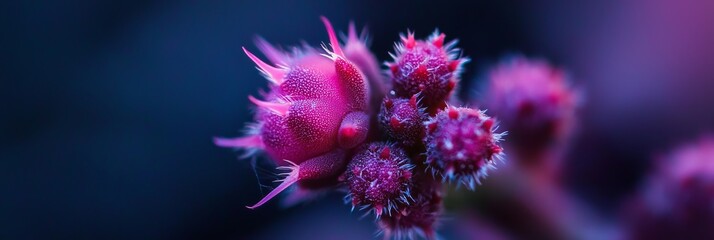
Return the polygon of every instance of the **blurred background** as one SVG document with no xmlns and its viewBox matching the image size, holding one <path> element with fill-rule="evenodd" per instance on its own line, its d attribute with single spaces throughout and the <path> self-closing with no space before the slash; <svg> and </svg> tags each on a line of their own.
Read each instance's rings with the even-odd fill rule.
<svg viewBox="0 0 714 240">
<path fill-rule="evenodd" d="M 266 88 L 266 82 L 241 50 L 241 45 L 254 50 L 253 39 L 257 34 L 280 46 L 299 45 L 301 40 L 315 46 L 328 40 L 318 16 L 326 15 L 338 30 L 345 31 L 351 19 L 359 26 L 367 25 L 372 41 L 371 49 L 381 61 L 387 60 L 399 33 L 414 30 L 418 38 L 428 36 L 436 27 L 447 34 L 447 40 L 456 38 L 471 62 L 466 65 L 460 94 L 465 97 L 478 89 L 480 76 L 504 55 L 518 53 L 546 59 L 569 72 L 575 85 L 585 93 L 577 134 L 565 162 L 564 179 L 568 192 L 606 219 L 616 219 L 623 200 L 640 185 L 653 157 L 714 129 L 714 1 L 697 0 L 553 1 L 394 1 L 259 1 L 2 1 L 0 9 L 0 239 L 286 239 L 371 239 L 376 231 L 370 218 L 359 220 L 361 213 L 351 213 L 336 192 L 316 202 L 282 210 L 275 202 L 253 211 L 244 208 L 265 195 L 271 182 L 255 175 L 270 175 L 271 166 L 258 164 L 255 172 L 249 160 L 240 160 L 235 152 L 212 145 L 212 136 L 236 136 L 253 117 L 247 96 Z M 442 233 L 446 238 L 465 239 L 453 225 L 445 224 Z"/>
</svg>

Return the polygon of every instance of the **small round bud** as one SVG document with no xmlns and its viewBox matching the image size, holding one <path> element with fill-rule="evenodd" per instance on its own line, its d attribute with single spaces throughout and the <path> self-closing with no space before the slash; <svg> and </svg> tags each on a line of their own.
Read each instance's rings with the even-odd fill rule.
<svg viewBox="0 0 714 240">
<path fill-rule="evenodd" d="M 388 212 L 394 209 L 397 203 L 407 203 L 411 184 L 412 169 L 413 167 L 410 160 L 402 149 L 393 145 L 379 142 L 368 144 L 357 152 L 348 166 L 346 173 L 346 179 L 353 207 L 355 206 L 372 207 L 377 215 L 381 215 L 384 211 Z"/>
<path fill-rule="evenodd" d="M 460 66 L 469 60 L 465 58 L 459 58 L 458 49 L 453 49 L 455 42 L 444 45 L 445 35 L 436 32 L 427 40 L 415 40 L 413 34 L 409 33 L 408 37 L 402 37 L 402 43 L 397 45 L 394 62 L 388 64 L 395 92 L 398 97 L 408 98 L 418 93 L 423 94 L 423 104 L 432 112 L 444 106 L 459 80 L 460 70 Z"/>
<path fill-rule="evenodd" d="M 448 107 L 426 123 L 427 165 L 436 173 L 449 180 L 457 180 L 459 184 L 464 184 L 471 189 L 475 188 L 473 184 L 486 175 L 486 171 L 494 166 L 493 159 L 502 157 L 502 149 L 498 144 L 503 134 L 494 132 L 495 121 L 478 110 L 467 108 Z"/>
</svg>

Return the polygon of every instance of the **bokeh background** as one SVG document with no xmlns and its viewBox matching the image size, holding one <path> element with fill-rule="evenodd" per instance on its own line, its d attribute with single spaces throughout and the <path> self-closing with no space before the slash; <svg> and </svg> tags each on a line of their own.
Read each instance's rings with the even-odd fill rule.
<svg viewBox="0 0 714 240">
<path fill-rule="evenodd" d="M 247 96 L 265 88 L 267 84 L 240 49 L 242 45 L 254 50 L 253 39 L 257 34 L 281 46 L 298 45 L 301 39 L 314 46 L 328 39 L 317 16 L 326 15 L 338 29 L 345 30 L 350 19 L 369 28 L 373 51 L 380 60 L 386 60 L 399 34 L 412 29 L 422 38 L 437 28 L 447 34 L 447 39 L 459 38 L 459 46 L 473 61 L 467 64 L 460 95 L 466 96 L 478 90 L 480 75 L 505 54 L 519 53 L 544 58 L 568 71 L 585 95 L 578 133 L 566 163 L 565 180 L 568 190 L 606 219 L 615 218 L 623 200 L 639 185 L 654 156 L 714 129 L 714 1 L 697 0 L 553 1 L 283 1 L 3 1 L 0 5 L 0 231 L 1 239 L 372 239 L 374 224 L 342 203 L 340 194 L 329 194 L 315 202 L 283 210 L 275 202 L 252 212 L 243 206 L 256 202 L 268 189 L 271 166 L 258 162 L 255 172 L 250 160 L 239 160 L 236 153 L 213 146 L 212 136 L 235 136 L 252 117 Z M 459 234 L 446 225 L 442 235 L 459 239 Z"/>
</svg>

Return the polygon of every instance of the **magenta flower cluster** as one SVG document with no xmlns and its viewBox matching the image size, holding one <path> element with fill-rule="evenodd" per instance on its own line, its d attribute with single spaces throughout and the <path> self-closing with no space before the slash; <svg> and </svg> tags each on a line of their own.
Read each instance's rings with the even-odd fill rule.
<svg viewBox="0 0 714 240">
<path fill-rule="evenodd" d="M 329 44 L 322 44 L 322 50 L 304 46 L 285 53 L 262 39 L 256 43 L 268 62 L 263 60 L 244 48 L 246 54 L 269 82 L 269 90 L 259 97 L 248 97 L 257 106 L 254 122 L 250 124 L 246 135 L 238 138 L 216 138 L 215 143 L 219 146 L 264 153 L 284 171 L 277 187 L 249 209 L 257 208 L 287 189 L 293 187 L 299 188 L 303 193 L 342 188 L 348 191 L 346 198 L 351 207 L 367 210 L 378 218 L 378 225 L 386 237 L 419 234 L 428 238 L 434 237 L 437 223 L 442 211 L 443 184 L 452 183 L 474 189 L 477 184 L 504 154 L 500 143 L 503 133 L 496 132 L 496 121 L 480 110 L 462 106 L 455 106 L 454 91 L 458 86 L 463 64 L 468 61 L 455 46 L 457 41 L 446 42 L 445 34 L 436 32 L 425 40 L 417 40 L 411 31 L 397 42 L 391 61 L 382 70 L 376 58 L 367 48 L 365 33 L 359 36 L 351 23 L 345 42 L 341 44 L 328 19 L 322 18 L 328 34 Z"/>
</svg>

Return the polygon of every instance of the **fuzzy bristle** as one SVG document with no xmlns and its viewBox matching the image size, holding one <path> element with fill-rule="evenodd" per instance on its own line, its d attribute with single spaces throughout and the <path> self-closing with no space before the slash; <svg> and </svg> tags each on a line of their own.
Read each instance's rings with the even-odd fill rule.
<svg viewBox="0 0 714 240">
<path fill-rule="evenodd" d="M 329 20 L 326 17 L 322 16 L 320 17 L 327 31 L 330 43 L 332 50 L 331 52 L 340 57 L 345 58 L 345 56 L 341 48 L 333 27 Z"/>
</svg>

